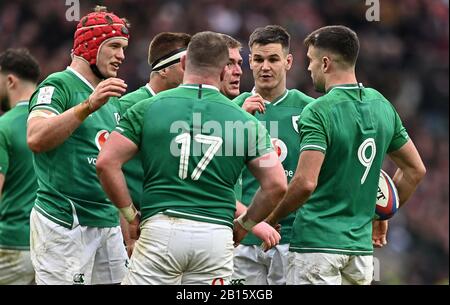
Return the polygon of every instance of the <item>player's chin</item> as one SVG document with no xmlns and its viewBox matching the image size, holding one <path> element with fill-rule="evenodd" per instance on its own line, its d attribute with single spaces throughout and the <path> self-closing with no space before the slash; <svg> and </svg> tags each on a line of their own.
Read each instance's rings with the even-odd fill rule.
<svg viewBox="0 0 450 305">
<path fill-rule="evenodd" d="M 108 70 L 105 76 L 108 78 L 115 77 L 117 77 L 118 73 L 118 71 L 116 70 Z"/>
<path fill-rule="evenodd" d="M 240 90 L 238 89 L 229 89 L 227 92 L 227 96 L 231 98 L 235 98 L 235 97 L 239 96 L 240 92 Z"/>
</svg>

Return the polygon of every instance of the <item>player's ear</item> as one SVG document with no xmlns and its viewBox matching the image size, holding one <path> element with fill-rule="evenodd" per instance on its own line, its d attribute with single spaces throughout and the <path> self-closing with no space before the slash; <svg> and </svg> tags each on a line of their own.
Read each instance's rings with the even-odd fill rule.
<svg viewBox="0 0 450 305">
<path fill-rule="evenodd" d="M 326 56 L 322 57 L 322 70 L 325 74 L 326 73 L 329 71 L 330 67 L 331 61 L 330 57 Z"/>
<path fill-rule="evenodd" d="M 18 79 L 15 75 L 11 74 L 8 74 L 7 76 L 6 83 L 6 87 L 9 89 L 13 88 L 17 85 Z"/>
<path fill-rule="evenodd" d="M 287 71 L 291 69 L 293 62 L 293 56 L 292 54 L 288 54 L 286 58 L 286 64 L 285 66 Z"/>
<path fill-rule="evenodd" d="M 253 66 L 252 55 L 250 52 L 249 57 L 249 67 L 252 71 L 253 70 Z"/>
<path fill-rule="evenodd" d="M 164 68 L 159 71 L 158 72 L 160 76 L 160 77 L 164 78 L 163 79 L 167 77 L 167 68 Z"/>
</svg>

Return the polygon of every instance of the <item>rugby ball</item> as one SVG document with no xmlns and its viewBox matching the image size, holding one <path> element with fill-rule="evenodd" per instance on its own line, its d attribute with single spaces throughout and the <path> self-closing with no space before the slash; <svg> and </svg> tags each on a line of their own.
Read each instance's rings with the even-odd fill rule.
<svg viewBox="0 0 450 305">
<path fill-rule="evenodd" d="M 379 182 L 378 187 L 376 203 L 376 219 L 383 220 L 389 219 L 396 213 L 399 208 L 399 199 L 397 189 L 389 175 L 385 171 L 381 170 L 379 178 Z"/>
</svg>

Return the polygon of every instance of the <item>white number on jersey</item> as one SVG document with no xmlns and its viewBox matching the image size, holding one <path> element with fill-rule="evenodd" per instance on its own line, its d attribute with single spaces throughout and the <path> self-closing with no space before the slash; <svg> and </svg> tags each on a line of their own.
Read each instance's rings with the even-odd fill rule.
<svg viewBox="0 0 450 305">
<path fill-rule="evenodd" d="M 194 136 L 194 141 L 199 143 L 206 144 L 210 145 L 203 157 L 198 164 L 191 175 L 191 180 L 198 180 L 203 172 L 211 161 L 214 156 L 220 148 L 223 142 L 222 138 L 214 136 L 202 135 L 203 134 L 198 134 Z M 188 133 L 183 133 L 175 138 L 175 142 L 181 144 L 179 176 L 182 180 L 187 178 L 188 167 L 190 154 L 191 139 L 191 135 Z"/>
<path fill-rule="evenodd" d="M 360 162 L 366 169 L 361 179 L 361 183 L 362 185 L 365 181 L 369 172 L 374 159 L 376 154 L 376 146 L 375 142 L 373 138 L 368 138 L 359 146 L 358 151 L 358 158 Z M 369 157 L 366 157 L 366 152 L 369 147 L 371 147 L 371 153 Z"/>
</svg>

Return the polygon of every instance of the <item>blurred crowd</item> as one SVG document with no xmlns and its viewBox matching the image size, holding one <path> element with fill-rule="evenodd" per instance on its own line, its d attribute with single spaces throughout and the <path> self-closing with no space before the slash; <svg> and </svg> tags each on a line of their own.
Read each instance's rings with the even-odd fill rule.
<svg viewBox="0 0 450 305">
<path fill-rule="evenodd" d="M 381 92 L 395 105 L 410 135 L 416 143 L 428 170 L 426 177 L 413 198 L 390 222 L 389 245 L 381 250 L 376 250 L 375 255 L 381 262 L 380 284 L 429 284 L 448 283 L 449 269 L 449 144 L 448 133 L 449 81 L 449 15 L 448 0 L 380 0 L 380 21 L 369 22 L 366 18 L 366 12 L 369 8 L 364 0 L 260 0 L 256 1 L 234 0 L 132 0 L 88 1 L 82 0 L 80 15 L 86 14 L 97 4 L 105 5 L 110 10 L 128 19 L 132 25 L 130 43 L 126 53 L 126 59 L 119 72 L 119 76 L 127 82 L 130 92 L 148 81 L 147 49 L 149 42 L 154 35 L 162 31 L 180 31 L 192 34 L 199 31 L 210 30 L 229 34 L 243 43 L 244 72 L 241 85 L 242 92 L 252 89 L 252 77 L 248 65 L 248 37 L 256 27 L 271 24 L 279 24 L 287 28 L 291 35 L 291 51 L 294 56 L 294 65 L 288 76 L 288 88 L 297 88 L 316 98 L 306 66 L 305 49 L 302 44 L 303 38 L 310 32 L 323 25 L 342 24 L 353 28 L 360 37 L 361 47 L 357 68 L 358 79 L 366 86 L 375 88 Z M 50 73 L 64 69 L 70 62 L 73 35 L 77 21 L 67 21 L 67 11 L 75 1 L 56 0 L 30 1 L 0 1 L 0 52 L 9 47 L 27 47 L 40 62 L 42 70 L 42 80 Z M 396 169 L 387 161 L 384 167 L 391 175 Z"/>
</svg>

